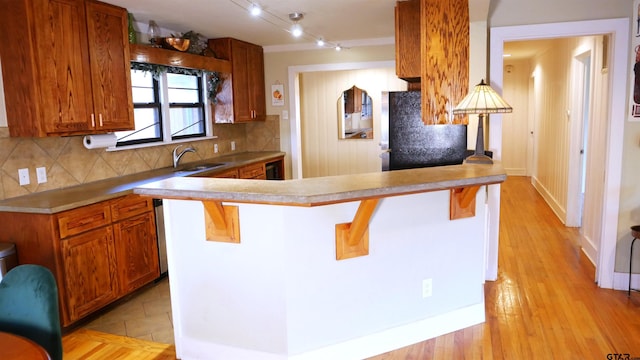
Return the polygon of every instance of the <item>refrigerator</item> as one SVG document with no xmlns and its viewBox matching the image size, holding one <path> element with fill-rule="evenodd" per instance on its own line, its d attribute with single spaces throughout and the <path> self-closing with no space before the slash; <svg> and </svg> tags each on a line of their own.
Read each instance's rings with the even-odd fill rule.
<svg viewBox="0 0 640 360">
<path fill-rule="evenodd" d="M 436 125 L 424 125 L 421 116 L 421 95 L 419 91 L 404 91 L 400 92 L 382 92 L 381 131 L 381 148 L 382 170 L 384 171 L 458 164 L 462 163 L 467 154 L 467 126 L 450 124 Z"/>
</svg>

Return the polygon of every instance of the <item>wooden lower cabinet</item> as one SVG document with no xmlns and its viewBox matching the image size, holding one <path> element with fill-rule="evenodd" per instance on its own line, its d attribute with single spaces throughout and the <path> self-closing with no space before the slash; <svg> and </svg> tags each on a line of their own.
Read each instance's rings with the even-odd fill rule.
<svg viewBox="0 0 640 360">
<path fill-rule="evenodd" d="M 3 226 L 0 236 L 0 242 L 15 242 L 19 264 L 40 264 L 50 269 L 57 280 L 62 327 L 67 327 L 112 302 L 153 281 L 159 277 L 158 254 L 154 213 L 152 199 L 133 195 L 121 197 L 54 214 L 43 214 L 0 212 L 0 222 Z"/>
<path fill-rule="evenodd" d="M 236 169 L 232 169 L 221 173 L 219 173 L 214 176 L 216 178 L 238 178 L 238 170 Z"/>
<path fill-rule="evenodd" d="M 115 253 L 117 261 L 117 268 L 120 291 L 123 295 L 129 293 L 158 278 L 159 274 L 159 265 L 154 213 L 146 213 L 115 223 L 113 226 L 115 241 Z"/>
<path fill-rule="evenodd" d="M 258 163 L 256 164 L 248 165 L 239 169 L 238 171 L 240 179 L 255 179 L 266 180 L 265 163 Z"/>
<path fill-rule="evenodd" d="M 68 321 L 73 322 L 116 300 L 119 294 L 113 231 L 111 227 L 102 227 L 88 232 L 61 240 L 61 251 L 64 285 L 64 297 L 63 301 L 68 315 Z"/>
</svg>

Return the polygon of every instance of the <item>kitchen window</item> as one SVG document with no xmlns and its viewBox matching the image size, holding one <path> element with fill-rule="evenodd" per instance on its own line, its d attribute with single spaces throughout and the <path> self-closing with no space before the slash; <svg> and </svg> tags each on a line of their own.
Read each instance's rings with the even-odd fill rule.
<svg viewBox="0 0 640 360">
<path fill-rule="evenodd" d="M 142 64 L 132 63 L 131 76 L 134 112 L 135 130 L 115 132 L 118 139 L 117 148 L 127 148 L 158 145 L 202 138 L 211 138 L 212 134 L 209 110 L 207 106 L 208 102 L 205 92 L 205 75 L 200 71 L 171 67 L 164 67 L 148 64 Z"/>
</svg>

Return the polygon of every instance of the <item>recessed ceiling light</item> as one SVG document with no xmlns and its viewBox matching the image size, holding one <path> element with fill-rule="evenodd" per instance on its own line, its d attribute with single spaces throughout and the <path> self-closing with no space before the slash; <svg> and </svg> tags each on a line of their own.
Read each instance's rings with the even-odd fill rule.
<svg viewBox="0 0 640 360">
<path fill-rule="evenodd" d="M 262 14 L 262 8 L 261 10 L 260 6 L 253 2 L 249 8 L 249 10 L 250 14 L 255 17 L 260 16 L 261 12 Z"/>
<path fill-rule="evenodd" d="M 296 23 L 291 26 L 291 34 L 295 37 L 299 37 L 303 34 L 303 30 L 301 26 L 301 25 Z"/>
</svg>

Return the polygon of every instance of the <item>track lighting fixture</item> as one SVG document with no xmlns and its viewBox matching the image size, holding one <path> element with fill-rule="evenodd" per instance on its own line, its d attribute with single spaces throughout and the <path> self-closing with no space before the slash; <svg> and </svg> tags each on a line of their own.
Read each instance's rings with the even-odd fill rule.
<svg viewBox="0 0 640 360">
<path fill-rule="evenodd" d="M 304 18 L 304 14 L 303 14 L 299 12 L 289 13 L 289 18 L 292 22 L 293 20 L 293 25 L 291 27 L 291 33 L 294 37 L 298 37 L 302 36 L 303 32 L 302 26 L 298 23 L 298 22 Z"/>
<path fill-rule="evenodd" d="M 264 8 L 254 1 L 261 1 L 259 0 L 245 0 L 241 2 L 238 0 L 230 0 L 231 3 L 247 11 L 253 17 L 258 18 L 270 24 L 290 33 L 293 37 L 303 37 L 314 40 L 319 48 L 333 48 L 337 51 L 341 51 L 343 49 L 347 49 L 336 43 L 328 42 L 322 37 L 317 36 L 307 31 L 305 31 L 300 23 L 304 17 L 304 13 L 297 11 L 288 14 L 288 19 L 271 12 L 267 9 Z"/>
</svg>

